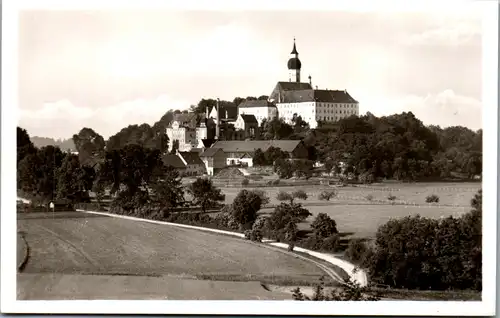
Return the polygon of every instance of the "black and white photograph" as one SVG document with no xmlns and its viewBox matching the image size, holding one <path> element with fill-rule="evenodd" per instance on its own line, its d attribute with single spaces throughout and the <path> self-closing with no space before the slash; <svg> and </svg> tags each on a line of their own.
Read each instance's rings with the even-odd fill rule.
<svg viewBox="0 0 500 318">
<path fill-rule="evenodd" d="M 12 313 L 221 314 L 494 315 L 496 291 L 498 78 L 498 1 L 452 2 L 358 1 L 211 1 L 53 1 L 6 1 L 2 16 L 2 311 Z"/>
</svg>

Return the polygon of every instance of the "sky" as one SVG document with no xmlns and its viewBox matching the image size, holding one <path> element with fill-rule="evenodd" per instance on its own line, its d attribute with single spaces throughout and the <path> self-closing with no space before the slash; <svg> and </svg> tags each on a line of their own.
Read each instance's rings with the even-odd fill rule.
<svg viewBox="0 0 500 318">
<path fill-rule="evenodd" d="M 481 15 L 472 10 L 456 12 L 440 11 L 396 13 L 382 12 L 313 11 L 190 11 L 157 10 L 59 11 L 40 10 L 19 12 L 19 125 L 28 130 L 29 135 L 57 138 L 69 138 L 83 127 L 89 127 L 107 138 L 130 124 L 155 123 L 170 109 L 186 109 L 203 98 L 216 98 L 232 100 L 236 97 L 269 95 L 278 81 L 288 81 L 287 63 L 295 37 L 302 66 L 301 75 L 304 82 L 310 74 L 314 85 L 321 89 L 347 90 L 359 103 L 360 115 L 369 112 L 378 116 L 411 111 L 426 124 L 445 126 L 461 125 L 474 129 L 482 128 L 482 66 Z"/>
</svg>

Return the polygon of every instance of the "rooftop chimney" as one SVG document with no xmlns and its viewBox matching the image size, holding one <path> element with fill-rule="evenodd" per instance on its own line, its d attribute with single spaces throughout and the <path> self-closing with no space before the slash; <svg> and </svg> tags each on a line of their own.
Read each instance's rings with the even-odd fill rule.
<svg viewBox="0 0 500 318">
<path fill-rule="evenodd" d="M 309 83 L 312 87 L 312 78 L 310 74 L 308 78 L 309 78 Z"/>
<path fill-rule="evenodd" d="M 316 90 L 318 90 L 318 86 L 316 84 Z"/>
</svg>

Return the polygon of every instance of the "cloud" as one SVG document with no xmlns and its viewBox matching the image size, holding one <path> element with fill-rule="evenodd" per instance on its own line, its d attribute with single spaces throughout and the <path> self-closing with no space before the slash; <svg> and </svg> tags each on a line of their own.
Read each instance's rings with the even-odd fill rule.
<svg viewBox="0 0 500 318">
<path fill-rule="evenodd" d="M 372 98 L 360 99 L 360 113 L 370 112 L 377 116 L 381 116 L 410 111 L 426 125 L 439 125 L 442 127 L 454 126 L 458 125 L 468 127 L 472 129 L 478 129 L 482 128 L 482 102 L 474 98 L 469 97 L 456 94 L 453 90 L 446 90 L 436 94 L 430 94 L 426 96 L 422 96 L 410 95 L 401 97 L 385 98 Z"/>
<path fill-rule="evenodd" d="M 469 44 L 481 36 L 481 23 L 469 21 L 456 21 L 452 22 L 448 21 L 443 23 L 443 24 L 426 30 L 420 33 L 412 34 L 401 39 L 401 43 L 408 46 L 437 45 L 450 45 L 452 46 Z"/>
<path fill-rule="evenodd" d="M 157 121 L 170 109 L 188 109 L 190 104 L 184 101 L 174 100 L 165 95 L 161 95 L 154 99 L 139 99 L 127 101 L 104 107 L 93 109 L 76 105 L 67 100 L 63 100 L 45 103 L 40 109 L 34 110 L 20 110 L 20 126 L 27 129 L 30 135 L 58 138 L 68 138 L 84 127 L 92 128 L 106 139 L 128 125 L 147 123 L 151 125 Z"/>
</svg>

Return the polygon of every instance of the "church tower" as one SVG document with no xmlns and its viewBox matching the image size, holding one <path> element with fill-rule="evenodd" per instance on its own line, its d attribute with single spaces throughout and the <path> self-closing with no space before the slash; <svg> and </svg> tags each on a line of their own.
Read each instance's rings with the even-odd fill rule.
<svg viewBox="0 0 500 318">
<path fill-rule="evenodd" d="M 292 50 L 290 59 L 288 60 L 289 80 L 291 82 L 300 82 L 300 77 L 301 63 L 298 57 L 298 53 L 296 48 L 295 39 L 294 37 L 294 39 L 293 50 Z"/>
</svg>

